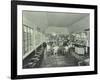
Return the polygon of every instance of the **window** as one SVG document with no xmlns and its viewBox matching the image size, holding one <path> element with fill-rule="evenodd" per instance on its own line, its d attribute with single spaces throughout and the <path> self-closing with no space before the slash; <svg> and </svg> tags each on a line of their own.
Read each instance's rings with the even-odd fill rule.
<svg viewBox="0 0 100 80">
<path fill-rule="evenodd" d="M 23 26 L 23 44 L 24 54 L 25 54 L 31 50 L 33 46 L 32 41 L 32 37 L 33 29 L 31 27 L 24 25 Z"/>
</svg>

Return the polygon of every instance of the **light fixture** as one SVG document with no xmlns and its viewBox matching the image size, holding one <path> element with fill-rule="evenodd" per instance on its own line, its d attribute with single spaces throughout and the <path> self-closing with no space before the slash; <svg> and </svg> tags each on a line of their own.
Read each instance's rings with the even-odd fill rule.
<svg viewBox="0 0 100 80">
<path fill-rule="evenodd" d="M 56 33 L 52 33 L 53 36 L 56 36 Z"/>
</svg>

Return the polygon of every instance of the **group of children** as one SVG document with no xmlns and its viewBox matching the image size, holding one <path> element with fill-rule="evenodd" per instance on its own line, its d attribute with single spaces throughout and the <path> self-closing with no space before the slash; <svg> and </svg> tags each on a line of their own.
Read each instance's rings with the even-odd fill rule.
<svg viewBox="0 0 100 80">
<path fill-rule="evenodd" d="M 67 54 L 69 49 L 71 46 L 71 44 L 69 45 L 60 44 L 60 45 L 55 42 L 47 42 L 47 48 L 46 46 L 47 54 L 50 55 L 62 55 Z"/>
</svg>

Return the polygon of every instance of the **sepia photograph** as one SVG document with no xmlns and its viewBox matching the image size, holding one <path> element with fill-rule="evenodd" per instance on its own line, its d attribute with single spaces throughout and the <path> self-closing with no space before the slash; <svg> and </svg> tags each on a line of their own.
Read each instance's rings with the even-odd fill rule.
<svg viewBox="0 0 100 80">
<path fill-rule="evenodd" d="M 80 66 L 89 66 L 90 62 L 90 55 L 89 57 L 90 51 L 89 52 L 90 47 L 89 45 L 90 43 L 90 22 L 89 20 L 90 14 L 86 13 L 77 13 L 59 12 L 53 12 L 29 11 L 22 11 L 22 16 L 23 40 L 23 67 L 24 69 L 31 68 L 38 68 L 61 67 Z"/>
<path fill-rule="evenodd" d="M 52 77 L 65 76 L 80 75 L 97 74 L 97 23 L 97 6 L 89 5 L 68 4 L 56 3 L 37 2 L 29 1 L 12 1 L 11 6 L 11 11 L 12 15 L 11 20 L 12 23 L 11 28 L 11 46 L 12 44 L 11 51 L 11 75 L 12 79 L 33 78 Z"/>
</svg>

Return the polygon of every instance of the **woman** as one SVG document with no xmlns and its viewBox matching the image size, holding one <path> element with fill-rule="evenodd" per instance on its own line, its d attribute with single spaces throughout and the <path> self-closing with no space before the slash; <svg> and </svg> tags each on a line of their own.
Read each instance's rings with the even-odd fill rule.
<svg viewBox="0 0 100 80">
<path fill-rule="evenodd" d="M 57 45 L 53 47 L 54 52 L 53 53 L 55 56 L 57 54 L 58 50 L 59 47 Z"/>
</svg>

